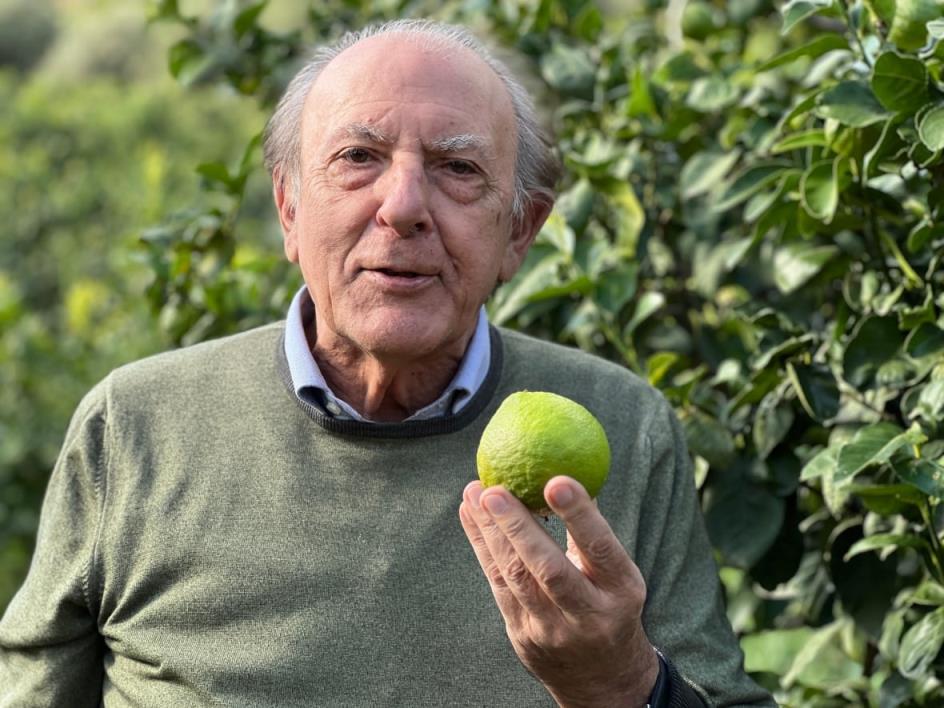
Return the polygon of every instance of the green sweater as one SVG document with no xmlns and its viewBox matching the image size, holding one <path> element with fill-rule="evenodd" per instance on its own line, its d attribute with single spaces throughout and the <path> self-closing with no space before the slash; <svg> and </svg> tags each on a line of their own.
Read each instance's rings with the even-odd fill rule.
<svg viewBox="0 0 944 708">
<path fill-rule="evenodd" d="M 74 416 L 47 492 L 34 559 L 27 579 L 0 622 L 0 706 L 487 706 L 553 706 L 544 689 L 520 665 L 505 635 L 503 623 L 456 515 L 464 485 L 476 477 L 475 451 L 482 429 L 501 401 L 516 389 L 553 390 L 581 402 L 601 419 L 613 448 L 612 471 L 598 503 L 646 578 L 649 595 L 643 621 L 651 641 L 718 705 L 773 704 L 741 671 L 741 654 L 722 610 L 719 583 L 697 506 L 688 459 L 673 412 L 656 391 L 622 368 L 585 354 L 502 330 L 492 332 L 492 368 L 480 391 L 457 416 L 439 421 L 380 425 L 332 421 L 296 399 L 289 385 L 280 324 L 150 358 L 116 370 L 87 395 Z M 552 518 L 547 530 L 561 541 L 564 529 Z"/>
</svg>

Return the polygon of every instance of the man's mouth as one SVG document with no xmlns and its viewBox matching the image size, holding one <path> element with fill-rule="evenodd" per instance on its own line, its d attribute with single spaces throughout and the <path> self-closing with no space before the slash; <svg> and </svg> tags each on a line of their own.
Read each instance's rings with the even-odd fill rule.
<svg viewBox="0 0 944 708">
<path fill-rule="evenodd" d="M 423 277 L 423 274 L 417 272 L 405 270 L 398 270 L 386 268 L 379 268 L 374 270 L 388 276 L 406 278 L 410 278 Z"/>
<path fill-rule="evenodd" d="M 385 267 L 376 268 L 366 268 L 362 271 L 376 287 L 394 292 L 405 293 L 411 293 L 424 290 L 436 282 L 436 274 L 405 269 Z"/>
</svg>

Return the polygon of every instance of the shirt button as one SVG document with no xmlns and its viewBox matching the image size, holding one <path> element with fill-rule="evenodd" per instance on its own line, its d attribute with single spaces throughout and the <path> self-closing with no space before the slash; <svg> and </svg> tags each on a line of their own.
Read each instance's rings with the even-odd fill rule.
<svg viewBox="0 0 944 708">
<path fill-rule="evenodd" d="M 326 405 L 326 409 L 333 415 L 340 415 L 342 411 L 341 407 L 334 401 L 329 401 Z"/>
</svg>

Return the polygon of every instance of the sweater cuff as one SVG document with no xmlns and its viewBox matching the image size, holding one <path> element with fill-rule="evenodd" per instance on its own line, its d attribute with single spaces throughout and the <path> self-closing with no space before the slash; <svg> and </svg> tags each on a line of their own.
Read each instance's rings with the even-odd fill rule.
<svg viewBox="0 0 944 708">
<path fill-rule="evenodd" d="M 656 650 L 660 661 L 660 672 L 648 702 L 648 708 L 707 708 L 707 704 L 702 699 L 698 692 L 681 676 L 675 667 L 660 651 Z"/>
</svg>

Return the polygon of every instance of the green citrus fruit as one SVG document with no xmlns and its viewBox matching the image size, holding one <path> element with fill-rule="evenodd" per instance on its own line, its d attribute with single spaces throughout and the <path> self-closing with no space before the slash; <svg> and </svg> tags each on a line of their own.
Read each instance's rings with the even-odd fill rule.
<svg viewBox="0 0 944 708">
<path fill-rule="evenodd" d="M 704 40 L 716 30 L 715 15 L 714 9 L 708 2 L 687 2 L 684 8 L 681 20 L 681 28 L 684 36 L 698 40 Z"/>
<path fill-rule="evenodd" d="M 546 483 L 555 475 L 567 475 L 581 482 L 591 497 L 595 497 L 607 478 L 610 462 L 610 448 L 602 425 L 586 408 L 567 398 L 553 393 L 521 391 L 508 396 L 502 403 L 484 430 L 478 448 L 476 460 L 480 479 L 484 487 L 502 485 L 534 512 L 548 513 L 543 493 Z"/>
</svg>

